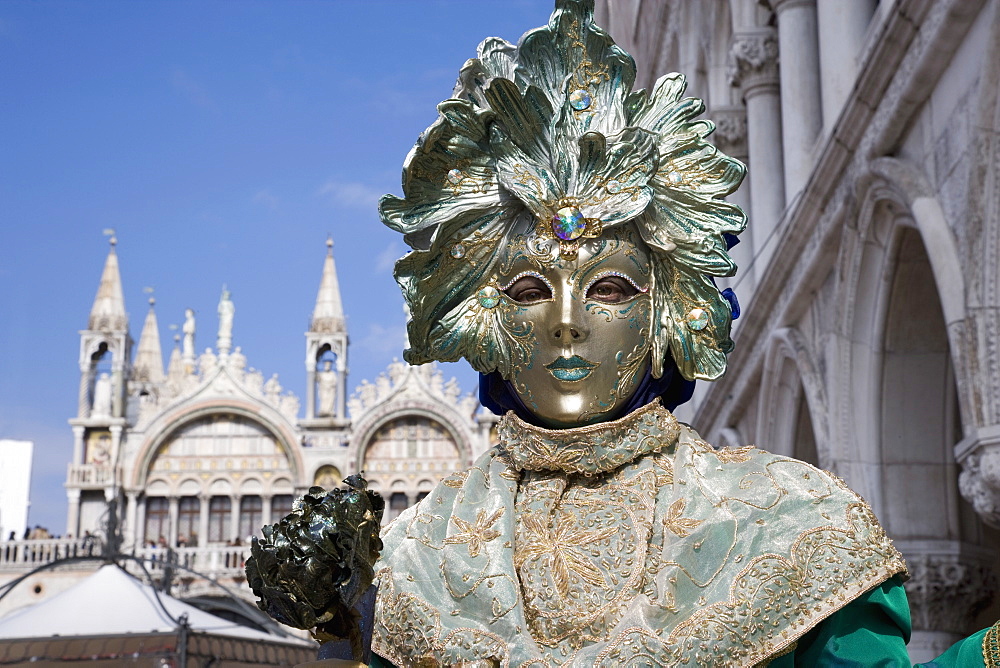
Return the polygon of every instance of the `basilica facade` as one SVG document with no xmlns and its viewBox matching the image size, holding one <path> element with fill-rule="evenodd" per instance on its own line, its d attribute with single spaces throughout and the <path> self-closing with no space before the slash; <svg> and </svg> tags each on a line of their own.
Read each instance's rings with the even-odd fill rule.
<svg viewBox="0 0 1000 668">
<path fill-rule="evenodd" d="M 233 347 L 234 303 L 224 289 L 219 304 L 215 345 L 196 353 L 195 336 L 204 326 L 189 309 L 165 368 L 159 328 L 153 299 L 135 347 L 125 309 L 116 248 L 113 238 L 87 326 L 81 333 L 78 414 L 70 420 L 75 445 L 66 483 L 68 499 L 67 535 L 105 535 L 110 511 L 114 512 L 126 550 L 199 549 L 199 557 L 227 558 L 214 548 L 234 546 L 230 567 L 241 563 L 248 538 L 289 512 L 295 497 L 315 485 L 331 488 L 349 475 L 363 471 L 371 487 L 386 496 L 385 522 L 424 496 L 442 477 L 467 466 L 489 447 L 494 416 L 481 414 L 475 397 L 462 394 L 455 379 L 446 382 L 434 364 L 417 367 L 394 361 L 374 382 L 362 381 L 353 396 L 347 396 L 348 338 L 331 241 L 323 264 L 319 291 L 305 341 L 307 384 L 303 403 L 274 376 L 252 369 L 240 347 Z"/>
<path fill-rule="evenodd" d="M 735 350 L 722 380 L 702 384 L 686 417 L 715 445 L 755 445 L 810 461 L 841 476 L 868 501 L 907 560 L 911 577 L 907 585 L 915 631 L 910 646 L 913 660 L 927 660 L 962 635 L 993 623 L 999 614 L 997 578 L 1000 565 L 1000 151 L 1000 1 L 975 0 L 597 0 L 597 21 L 638 61 L 639 87 L 651 87 L 660 75 L 676 70 L 688 76 L 690 94 L 704 99 L 718 148 L 748 164 L 749 176 L 733 199 L 748 212 L 750 224 L 733 253 L 740 270 L 725 286 L 734 288 L 744 310 L 734 329 Z"/>
</svg>

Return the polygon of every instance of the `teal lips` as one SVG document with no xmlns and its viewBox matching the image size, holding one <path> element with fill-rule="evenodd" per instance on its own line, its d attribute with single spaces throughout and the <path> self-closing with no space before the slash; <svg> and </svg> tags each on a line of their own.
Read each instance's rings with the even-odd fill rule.
<svg viewBox="0 0 1000 668">
<path fill-rule="evenodd" d="M 599 363 L 591 362 L 579 356 L 575 355 L 571 358 L 559 357 L 551 363 L 545 366 L 552 376 L 561 381 L 578 381 L 586 378 Z"/>
</svg>

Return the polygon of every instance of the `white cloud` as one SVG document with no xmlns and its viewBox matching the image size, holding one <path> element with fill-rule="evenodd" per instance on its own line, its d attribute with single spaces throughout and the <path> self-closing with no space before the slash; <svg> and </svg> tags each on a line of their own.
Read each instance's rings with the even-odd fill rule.
<svg viewBox="0 0 1000 668">
<path fill-rule="evenodd" d="M 320 187 L 318 194 L 326 197 L 334 204 L 348 207 L 373 210 L 377 205 L 381 192 L 365 184 L 358 182 L 348 182 L 331 179 Z"/>
<path fill-rule="evenodd" d="M 400 357 L 406 341 L 406 334 L 405 325 L 399 324 L 387 326 L 377 323 L 372 323 L 363 339 L 359 343 L 359 347 L 370 356 L 383 358 Z"/>
<path fill-rule="evenodd" d="M 376 258 L 374 273 L 378 275 L 384 275 L 392 271 L 396 261 L 405 253 L 400 243 L 394 240 L 387 245 L 378 255 Z"/>
<path fill-rule="evenodd" d="M 210 111 L 216 112 L 220 111 L 218 105 L 211 96 L 206 88 L 181 69 L 175 68 L 171 74 L 171 83 L 175 91 L 194 105 Z"/>
<path fill-rule="evenodd" d="M 252 203 L 261 205 L 270 210 L 274 211 L 278 209 L 278 198 L 270 192 L 270 190 L 265 188 L 254 195 L 252 199 Z"/>
</svg>

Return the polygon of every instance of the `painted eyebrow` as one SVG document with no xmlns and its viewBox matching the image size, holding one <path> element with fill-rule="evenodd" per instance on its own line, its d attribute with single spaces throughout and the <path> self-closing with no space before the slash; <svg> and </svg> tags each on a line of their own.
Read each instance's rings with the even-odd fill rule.
<svg viewBox="0 0 1000 668">
<path fill-rule="evenodd" d="M 625 280 L 635 288 L 639 292 L 644 293 L 648 292 L 648 286 L 644 287 L 639 286 L 634 279 L 622 272 L 611 270 L 607 270 L 599 273 L 591 278 L 581 293 L 586 297 L 589 292 L 591 287 L 596 283 L 605 278 L 612 276 L 621 278 Z"/>
<path fill-rule="evenodd" d="M 505 292 L 507 290 L 520 279 L 529 276 L 534 277 L 540 280 L 548 287 L 550 294 L 554 293 L 554 289 L 550 281 L 546 277 L 539 273 L 534 271 L 524 271 L 517 274 L 509 280 L 506 284 L 502 285 L 500 289 Z"/>
</svg>

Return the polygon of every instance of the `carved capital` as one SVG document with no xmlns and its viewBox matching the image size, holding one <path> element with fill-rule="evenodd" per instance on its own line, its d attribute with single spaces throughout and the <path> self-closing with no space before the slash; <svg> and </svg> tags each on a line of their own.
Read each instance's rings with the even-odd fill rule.
<svg viewBox="0 0 1000 668">
<path fill-rule="evenodd" d="M 996 528 L 1000 528 L 1000 426 L 978 430 L 974 435 L 964 440 L 955 447 L 956 457 L 962 468 L 959 478 L 959 488 L 963 497 L 970 502 L 983 521 Z"/>
<path fill-rule="evenodd" d="M 747 121 L 745 107 L 726 107 L 713 109 L 711 113 L 711 117 L 717 127 L 712 137 L 717 147 L 727 154 L 737 158 L 745 158 L 747 154 Z"/>
<path fill-rule="evenodd" d="M 985 560 L 961 554 L 932 553 L 928 554 L 906 555 L 912 578 L 905 584 L 910 607 L 914 631 L 945 632 L 964 635 L 972 631 L 977 614 L 990 605 L 997 593 L 997 577 Z"/>
<path fill-rule="evenodd" d="M 764 86 L 777 86 L 779 81 L 778 66 L 778 39 L 773 29 L 768 29 L 757 32 L 734 34 L 729 54 L 729 61 L 727 69 L 731 84 L 742 88 L 747 95 L 754 89 Z"/>
</svg>

